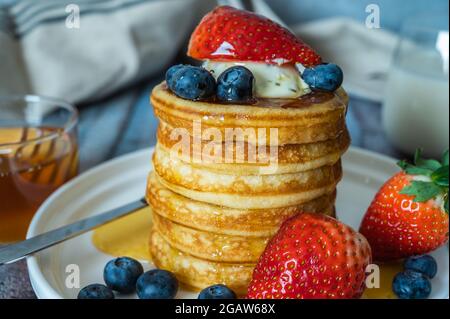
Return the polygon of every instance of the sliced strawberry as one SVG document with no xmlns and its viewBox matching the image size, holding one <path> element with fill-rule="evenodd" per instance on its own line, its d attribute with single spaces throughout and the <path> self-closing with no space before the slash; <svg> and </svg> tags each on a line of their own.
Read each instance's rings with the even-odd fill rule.
<svg viewBox="0 0 450 319">
<path fill-rule="evenodd" d="M 284 223 L 277 234 L 270 241 L 259 261 L 254 271 L 252 280 L 249 286 L 247 298 L 256 299 L 273 299 L 348 298 L 359 298 L 363 293 L 365 286 L 365 270 L 371 259 L 371 252 L 370 247 L 366 239 L 346 225 L 333 218 L 324 215 L 304 213 L 293 217 Z"/>
<path fill-rule="evenodd" d="M 448 151 L 441 162 L 422 159 L 420 150 L 416 154 L 414 165 L 404 162 L 398 164 L 405 170 L 396 174 L 384 184 L 376 195 L 365 215 L 359 230 L 368 240 L 372 248 L 374 259 L 378 261 L 389 261 L 427 253 L 433 251 L 448 241 L 449 222 L 448 215 L 448 183 L 449 176 Z"/>
<path fill-rule="evenodd" d="M 321 57 L 287 29 L 267 18 L 247 11 L 237 9 L 227 6 L 220 6 L 209 13 L 203 18 L 191 36 L 187 55 L 200 60 L 209 59 L 213 60 L 262 62 L 273 64 L 301 63 L 307 68 L 321 63 Z"/>
</svg>

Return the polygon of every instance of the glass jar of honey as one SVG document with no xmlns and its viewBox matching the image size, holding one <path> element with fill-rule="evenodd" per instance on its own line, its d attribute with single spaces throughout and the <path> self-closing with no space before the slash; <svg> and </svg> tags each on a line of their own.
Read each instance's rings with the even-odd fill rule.
<svg viewBox="0 0 450 319">
<path fill-rule="evenodd" d="M 24 96 L 0 96 L 0 245 L 25 239 L 27 229 L 30 222 L 37 209 L 47 197 L 61 185 L 76 175 L 78 170 L 78 156 L 76 131 L 78 118 L 77 110 L 70 104 L 60 100 L 29 95 Z"/>
</svg>

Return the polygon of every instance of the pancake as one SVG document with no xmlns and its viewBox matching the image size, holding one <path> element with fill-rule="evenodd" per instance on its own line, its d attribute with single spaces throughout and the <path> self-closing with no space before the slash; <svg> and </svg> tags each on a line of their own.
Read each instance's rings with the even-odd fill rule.
<svg viewBox="0 0 450 319">
<path fill-rule="evenodd" d="M 256 263 L 263 252 L 267 244 L 271 237 L 256 237 L 234 236 L 220 234 L 198 230 L 181 225 L 158 215 L 156 210 L 153 215 L 154 229 L 173 247 L 183 252 L 199 258 L 212 261 L 223 262 L 252 263 Z"/>
<path fill-rule="evenodd" d="M 324 166 L 310 171 L 295 173 L 272 175 L 232 175 L 200 169 L 171 156 L 157 145 L 153 158 L 154 169 L 163 185 L 175 192 L 189 198 L 213 204 L 234 208 L 245 208 L 252 209 L 271 208 L 297 205 L 314 199 L 334 190 L 336 185 L 343 175 L 340 161 L 332 166 Z"/>
<path fill-rule="evenodd" d="M 167 152 L 172 150 L 171 155 L 198 168 L 204 168 L 212 171 L 225 172 L 236 175 L 269 174 L 279 174 L 301 172 L 336 163 L 348 148 L 350 144 L 350 137 L 347 129 L 335 139 L 313 143 L 305 144 L 287 144 L 278 146 L 276 152 L 269 146 L 257 146 L 244 142 L 239 146 L 234 143 L 216 143 L 198 140 L 199 146 L 194 147 L 195 142 L 191 136 L 187 142 L 176 136 L 171 136 L 175 129 L 163 121 L 160 121 L 157 136 L 159 146 Z M 260 167 L 267 167 L 268 164 L 276 162 L 277 167 L 276 171 L 265 170 Z M 249 148 L 253 156 L 249 155 Z M 215 151 L 218 146 L 220 151 Z M 183 143 L 186 143 L 187 149 Z"/>
<path fill-rule="evenodd" d="M 198 168 L 188 163 L 184 162 L 173 156 L 157 143 L 153 157 L 153 163 L 156 173 L 167 182 L 194 190 L 206 192 L 212 192 L 238 194 L 265 194 L 267 195 L 285 193 L 295 193 L 309 190 L 336 183 L 340 178 L 342 171 L 340 160 L 332 166 L 324 166 L 311 170 L 302 172 L 271 175 L 234 175 L 230 173 L 224 173 L 212 171 L 202 168 Z"/>
<path fill-rule="evenodd" d="M 184 284 L 195 289 L 200 290 L 215 284 L 223 284 L 229 287 L 239 295 L 245 295 L 247 291 L 247 287 L 251 279 L 255 264 L 241 263 L 226 263 L 214 262 L 198 258 L 182 252 L 175 248 L 169 245 L 157 231 L 152 231 L 150 237 L 150 252 L 153 262 L 156 267 L 170 271 L 175 274 L 178 280 Z"/>
<path fill-rule="evenodd" d="M 204 192 L 194 190 L 169 183 L 157 175 L 159 182 L 174 192 L 197 201 L 201 201 L 212 204 L 231 208 L 244 209 L 258 209 L 277 208 L 302 204 L 324 195 L 330 193 L 336 189 L 336 183 L 328 185 L 318 188 L 296 193 L 274 194 L 264 194 L 264 193 L 248 195 L 244 194 Z"/>
<path fill-rule="evenodd" d="M 169 91 L 164 82 L 154 88 L 151 95 L 151 100 L 156 116 L 173 127 L 186 129 L 190 135 L 194 136 L 194 122 L 201 123 L 202 129 L 215 128 L 219 130 L 223 142 L 228 131 L 235 128 L 252 129 L 264 128 L 268 129 L 273 128 L 278 129 L 278 139 L 271 140 L 268 133 L 264 144 L 271 145 L 298 144 L 309 143 L 334 139 L 346 130 L 345 115 L 348 102 L 348 96 L 342 88 L 335 92 L 315 92 L 296 99 L 260 99 L 253 105 L 225 104 L 220 104 L 213 101 L 191 101 L 180 98 Z M 256 144 L 258 139 L 253 136 L 235 136 L 234 139 Z"/>
<path fill-rule="evenodd" d="M 334 204 L 336 196 L 335 191 L 317 198 L 312 201 L 299 205 L 270 209 L 256 209 L 252 210 L 244 209 L 234 209 L 210 204 L 190 199 L 175 193 L 162 185 L 158 180 L 154 172 L 150 172 L 148 179 L 146 197 L 147 201 L 151 206 L 154 212 L 179 224 L 187 226 L 191 228 L 227 235 L 258 237 L 270 236 L 274 235 L 283 221 L 292 216 L 300 212 L 306 212 L 323 213 L 334 217 Z"/>
</svg>

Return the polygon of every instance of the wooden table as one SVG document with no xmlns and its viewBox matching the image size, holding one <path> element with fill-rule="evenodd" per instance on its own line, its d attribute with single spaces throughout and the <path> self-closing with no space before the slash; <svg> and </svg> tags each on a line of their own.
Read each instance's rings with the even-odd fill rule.
<svg viewBox="0 0 450 319">
<path fill-rule="evenodd" d="M 162 76 L 145 80 L 106 99 L 98 102 L 86 105 L 80 105 L 79 142 L 81 171 L 84 171 L 107 160 L 127 153 L 154 145 L 156 140 L 155 133 L 157 122 L 149 105 L 149 95 L 151 88 L 162 80 Z M 347 116 L 348 126 L 352 136 L 353 145 L 395 157 L 402 157 L 386 139 L 381 127 L 381 104 L 351 95 L 349 112 Z M 0 267 L 0 299 L 7 298 L 36 298 L 29 281 L 26 264 L 23 260 L 15 263 Z"/>
</svg>

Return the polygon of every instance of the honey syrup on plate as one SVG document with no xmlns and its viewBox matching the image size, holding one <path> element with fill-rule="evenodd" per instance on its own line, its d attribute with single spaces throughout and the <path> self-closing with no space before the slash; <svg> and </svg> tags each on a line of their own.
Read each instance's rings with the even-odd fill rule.
<svg viewBox="0 0 450 319">
<path fill-rule="evenodd" d="M 395 276 L 399 272 L 403 271 L 403 266 L 402 262 L 395 261 L 397 262 L 391 262 L 379 264 L 379 273 L 380 277 L 379 284 L 379 288 L 366 288 L 362 297 L 364 299 L 397 299 L 397 297 L 394 293 L 392 289 L 392 283 Z"/>
<path fill-rule="evenodd" d="M 97 249 L 105 253 L 116 257 L 125 256 L 134 258 L 140 260 L 146 261 L 150 260 L 149 247 L 148 248 L 150 232 L 152 225 L 151 209 L 147 207 L 134 213 L 104 225 L 95 230 L 92 237 L 92 242 Z"/>
<path fill-rule="evenodd" d="M 0 244 L 13 242 L 25 239 L 26 231 L 33 216 L 41 203 L 57 188 L 77 174 L 78 166 L 78 154 L 75 136 L 63 133 L 60 128 L 42 127 L 0 127 Z"/>
</svg>

